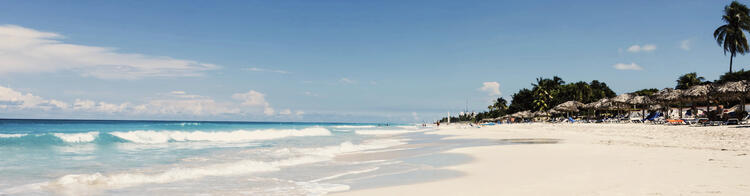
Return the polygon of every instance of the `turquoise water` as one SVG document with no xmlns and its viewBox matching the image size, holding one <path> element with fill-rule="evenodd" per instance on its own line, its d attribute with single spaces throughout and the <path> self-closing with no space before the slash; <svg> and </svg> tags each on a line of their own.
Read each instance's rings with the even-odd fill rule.
<svg viewBox="0 0 750 196">
<path fill-rule="evenodd" d="M 316 195 L 349 189 L 349 185 L 334 182 L 341 177 L 371 172 L 392 164 L 389 160 L 345 161 L 336 160 L 337 156 L 367 151 L 374 152 L 385 150 L 407 143 L 407 139 L 381 136 L 387 134 L 415 132 L 421 130 L 413 126 L 383 126 L 375 124 L 243 122 L 175 121 L 111 121 L 89 120 L 20 120 L 0 119 L 0 194 L 19 195 L 83 195 L 87 194 L 102 195 L 114 194 L 135 195 L 147 191 L 151 194 L 193 194 L 206 193 L 217 194 Z"/>
</svg>

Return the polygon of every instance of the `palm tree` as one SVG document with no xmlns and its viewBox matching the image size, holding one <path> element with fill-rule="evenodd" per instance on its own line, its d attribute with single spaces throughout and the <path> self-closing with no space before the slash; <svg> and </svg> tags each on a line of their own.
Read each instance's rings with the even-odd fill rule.
<svg viewBox="0 0 750 196">
<path fill-rule="evenodd" d="M 534 99 L 533 103 L 536 110 L 541 111 L 545 111 L 554 106 L 553 103 L 554 100 L 559 91 L 560 87 L 564 82 L 560 77 L 555 76 L 551 79 L 541 78 L 537 78 L 537 83 L 533 84 L 533 91 L 532 89 Z"/>
<path fill-rule="evenodd" d="M 714 31 L 714 36 L 720 46 L 723 46 L 724 54 L 728 52 L 730 53 L 730 67 L 729 71 L 731 74 L 732 70 L 733 58 L 738 54 L 744 54 L 750 51 L 750 47 L 749 47 L 745 36 L 743 30 L 750 31 L 750 16 L 747 15 L 750 11 L 746 6 L 734 0 L 729 6 L 725 6 L 722 19 L 726 24 L 720 26 Z"/>
<path fill-rule="evenodd" d="M 703 77 L 698 77 L 696 72 L 691 72 L 693 73 L 688 73 L 679 77 L 677 81 L 677 86 L 674 88 L 684 90 L 690 88 L 691 86 L 698 85 L 704 83 L 705 78 Z"/>
</svg>

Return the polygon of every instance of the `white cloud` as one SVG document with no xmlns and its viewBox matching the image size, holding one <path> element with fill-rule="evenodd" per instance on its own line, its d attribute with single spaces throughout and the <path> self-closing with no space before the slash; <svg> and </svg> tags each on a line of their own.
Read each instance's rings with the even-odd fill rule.
<svg viewBox="0 0 750 196">
<path fill-rule="evenodd" d="M 241 113 L 240 108 L 234 106 L 230 103 L 219 103 L 212 99 L 204 98 L 200 99 L 179 100 L 171 99 L 150 100 L 148 103 L 139 105 L 133 107 L 133 112 L 139 114 L 145 114 L 190 115 L 198 116 L 228 114 L 237 114 Z"/>
<path fill-rule="evenodd" d="M 419 117 L 417 113 L 416 112 L 412 112 L 411 114 L 413 118 L 414 121 L 419 121 L 420 118 Z"/>
<path fill-rule="evenodd" d="M 655 50 L 656 49 L 656 45 L 652 44 L 646 44 L 644 45 L 633 45 L 627 48 L 627 51 L 632 53 L 643 52 L 650 52 Z"/>
<path fill-rule="evenodd" d="M 689 51 L 691 49 L 692 41 L 689 39 L 685 40 L 684 40 L 680 42 L 680 48 L 686 51 Z"/>
<path fill-rule="evenodd" d="M 263 113 L 267 115 L 273 115 L 275 112 L 273 108 L 270 105 L 265 99 L 265 94 L 252 90 L 246 93 L 239 93 L 232 95 L 232 98 L 242 101 L 241 105 L 247 106 L 256 107 L 258 106 L 263 107 Z"/>
<path fill-rule="evenodd" d="M 6 87 L 0 86 L 0 108 L 7 109 L 5 108 L 26 109 L 42 109 L 46 110 L 53 109 L 64 109 L 68 108 L 68 104 L 64 102 L 52 99 L 48 100 L 32 94 L 30 93 L 22 93 Z"/>
<path fill-rule="evenodd" d="M 348 78 L 341 78 L 339 81 L 346 84 L 352 84 L 356 83 L 356 81 Z"/>
<path fill-rule="evenodd" d="M 304 92 L 304 95 L 314 97 L 318 97 L 319 95 L 319 94 L 308 91 Z"/>
<path fill-rule="evenodd" d="M 205 98 L 205 97 L 198 95 L 190 94 L 184 91 L 172 91 L 166 94 L 167 95 L 171 97 L 179 98 L 190 99 Z"/>
<path fill-rule="evenodd" d="M 187 60 L 177 59 L 164 56 L 153 56 L 135 53 L 128 53 L 118 52 L 116 48 L 111 48 L 64 43 L 60 40 L 65 37 L 57 33 L 45 32 L 13 25 L 0 25 L 0 74 L 15 73 L 29 73 L 54 72 L 63 70 L 76 72 L 82 75 L 105 79 L 133 79 L 148 77 L 201 76 L 203 71 L 218 69 L 216 65 Z"/>
<path fill-rule="evenodd" d="M 172 91 L 164 97 L 147 101 L 141 104 L 133 104 L 128 102 L 120 103 L 113 103 L 101 102 L 85 99 L 76 99 L 72 104 L 53 99 L 47 99 L 28 93 L 22 93 L 7 87 L 0 86 L 0 109 L 4 109 L 9 111 L 33 109 L 40 109 L 45 110 L 56 109 L 65 111 L 78 113 L 87 112 L 113 114 L 140 115 L 189 115 L 198 116 L 232 114 L 264 114 L 270 116 L 276 113 L 265 98 L 265 94 L 252 90 L 246 93 L 239 93 L 232 95 L 232 98 L 241 102 L 220 102 L 205 96 L 191 95 L 183 91 Z M 296 111 L 296 113 L 289 109 L 285 109 L 279 114 L 288 115 L 303 115 L 304 111 Z"/>
<path fill-rule="evenodd" d="M 624 63 L 618 63 L 612 66 L 618 70 L 643 70 L 643 68 L 637 64 L 635 63 L 626 64 Z"/>
<path fill-rule="evenodd" d="M 125 112 L 129 110 L 130 103 L 115 104 L 103 102 L 96 103 L 95 101 L 90 100 L 86 100 L 76 99 L 72 106 L 72 110 L 85 111 L 91 111 L 109 113 L 114 113 Z"/>
<path fill-rule="evenodd" d="M 497 82 L 483 82 L 483 84 L 481 88 L 478 90 L 488 93 L 489 96 L 501 96 L 501 91 L 499 90 L 500 86 L 501 85 Z"/>
<path fill-rule="evenodd" d="M 290 109 L 285 109 L 281 111 L 278 113 L 281 115 L 288 115 L 292 114 L 292 113 Z"/>
<path fill-rule="evenodd" d="M 289 74 L 290 72 L 283 70 L 266 69 L 262 68 L 252 67 L 251 68 L 247 68 L 244 70 L 255 72 L 265 72 L 276 73 L 285 74 Z"/>
<path fill-rule="evenodd" d="M 295 112 L 295 115 L 300 116 L 304 114 L 305 114 L 305 112 L 300 110 L 299 110 Z"/>
</svg>

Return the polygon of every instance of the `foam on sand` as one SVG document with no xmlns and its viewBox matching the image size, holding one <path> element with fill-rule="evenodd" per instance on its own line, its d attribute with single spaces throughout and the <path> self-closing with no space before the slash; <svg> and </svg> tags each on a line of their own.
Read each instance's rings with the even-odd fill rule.
<svg viewBox="0 0 750 196">
<path fill-rule="evenodd" d="M 377 126 L 371 125 L 338 125 L 336 126 L 330 126 L 333 128 L 352 128 L 356 129 L 360 128 L 358 129 L 365 128 L 374 128 Z"/>
<path fill-rule="evenodd" d="M 358 130 L 354 132 L 359 135 L 392 135 L 403 134 L 410 133 L 419 132 L 421 131 L 413 130 Z"/>
<path fill-rule="evenodd" d="M 212 176 L 229 176 L 246 175 L 261 172 L 269 172 L 278 171 L 286 167 L 321 162 L 331 160 L 336 156 L 341 154 L 386 148 L 398 145 L 405 144 L 402 140 L 388 139 L 368 140 L 356 145 L 349 142 L 344 142 L 338 145 L 315 148 L 289 148 L 281 150 L 275 153 L 283 153 L 289 158 L 272 161 L 245 160 L 207 165 L 198 167 L 183 167 L 177 166 L 162 172 L 129 172 L 110 174 L 95 173 L 89 174 L 69 174 L 50 182 L 39 184 L 31 184 L 2 191 L 9 194 L 20 193 L 19 189 L 28 191 L 28 187 L 36 187 L 35 189 L 51 190 L 57 193 L 74 195 L 82 193 L 87 193 L 94 190 L 116 189 L 151 184 L 157 184 L 196 179 Z M 310 184 L 299 184 L 307 186 L 316 186 L 319 192 L 324 192 L 348 190 L 348 186 L 344 185 Z M 309 182 L 313 183 L 346 175 L 374 171 L 374 169 L 355 171 L 336 175 Z"/>
</svg>

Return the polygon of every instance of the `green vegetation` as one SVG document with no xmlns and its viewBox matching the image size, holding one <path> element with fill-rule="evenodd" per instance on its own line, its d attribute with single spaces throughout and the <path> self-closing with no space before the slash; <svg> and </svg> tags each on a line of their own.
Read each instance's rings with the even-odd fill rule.
<svg viewBox="0 0 750 196">
<path fill-rule="evenodd" d="M 489 111 L 481 112 L 477 114 L 463 114 L 456 117 L 450 117 L 452 121 L 475 121 L 488 118 L 495 118 L 521 111 L 546 111 L 559 104 L 569 101 L 576 101 L 584 103 L 589 103 L 604 98 L 609 98 L 617 96 L 605 83 L 594 80 L 588 83 L 581 81 L 567 84 L 558 75 L 551 78 L 537 78 L 531 89 L 524 88 L 513 94 L 510 104 L 503 98 L 497 98 L 492 105 L 488 106 Z M 750 51 L 750 46 L 744 33 L 750 30 L 750 8 L 734 0 L 730 5 L 725 6 L 722 18 L 724 24 L 718 27 L 714 32 L 713 37 L 723 49 L 725 55 L 730 53 L 729 71 L 713 82 L 706 81 L 704 77 L 698 76 L 696 72 L 688 73 L 681 76 L 676 80 L 676 89 L 687 89 L 695 85 L 714 83 L 721 84 L 726 82 L 746 80 L 750 82 L 750 71 L 741 70 L 736 72 L 732 71 L 734 57 L 738 54 L 744 55 Z M 649 88 L 632 92 L 637 95 L 650 96 L 659 90 L 654 88 Z M 449 118 L 443 118 L 440 122 L 445 122 Z"/>
<path fill-rule="evenodd" d="M 660 90 L 655 88 L 652 88 L 648 89 L 644 89 L 633 92 L 635 94 L 639 96 L 650 96 L 655 93 L 659 91 Z"/>
<path fill-rule="evenodd" d="M 688 73 L 683 75 L 679 77 L 677 81 L 677 85 L 674 89 L 683 89 L 681 90 L 687 89 L 692 86 L 706 83 L 704 77 L 700 77 L 696 75 L 698 74 L 694 72 L 690 73 Z"/>
<path fill-rule="evenodd" d="M 714 37 L 719 45 L 723 47 L 724 53 L 730 52 L 730 63 L 729 72 L 732 73 L 732 68 L 733 58 L 738 54 L 744 54 L 750 51 L 744 31 L 750 31 L 750 16 L 747 15 L 750 11 L 746 6 L 734 0 L 730 5 L 726 6 L 722 18 L 725 24 L 718 27 L 714 32 Z"/>
</svg>

